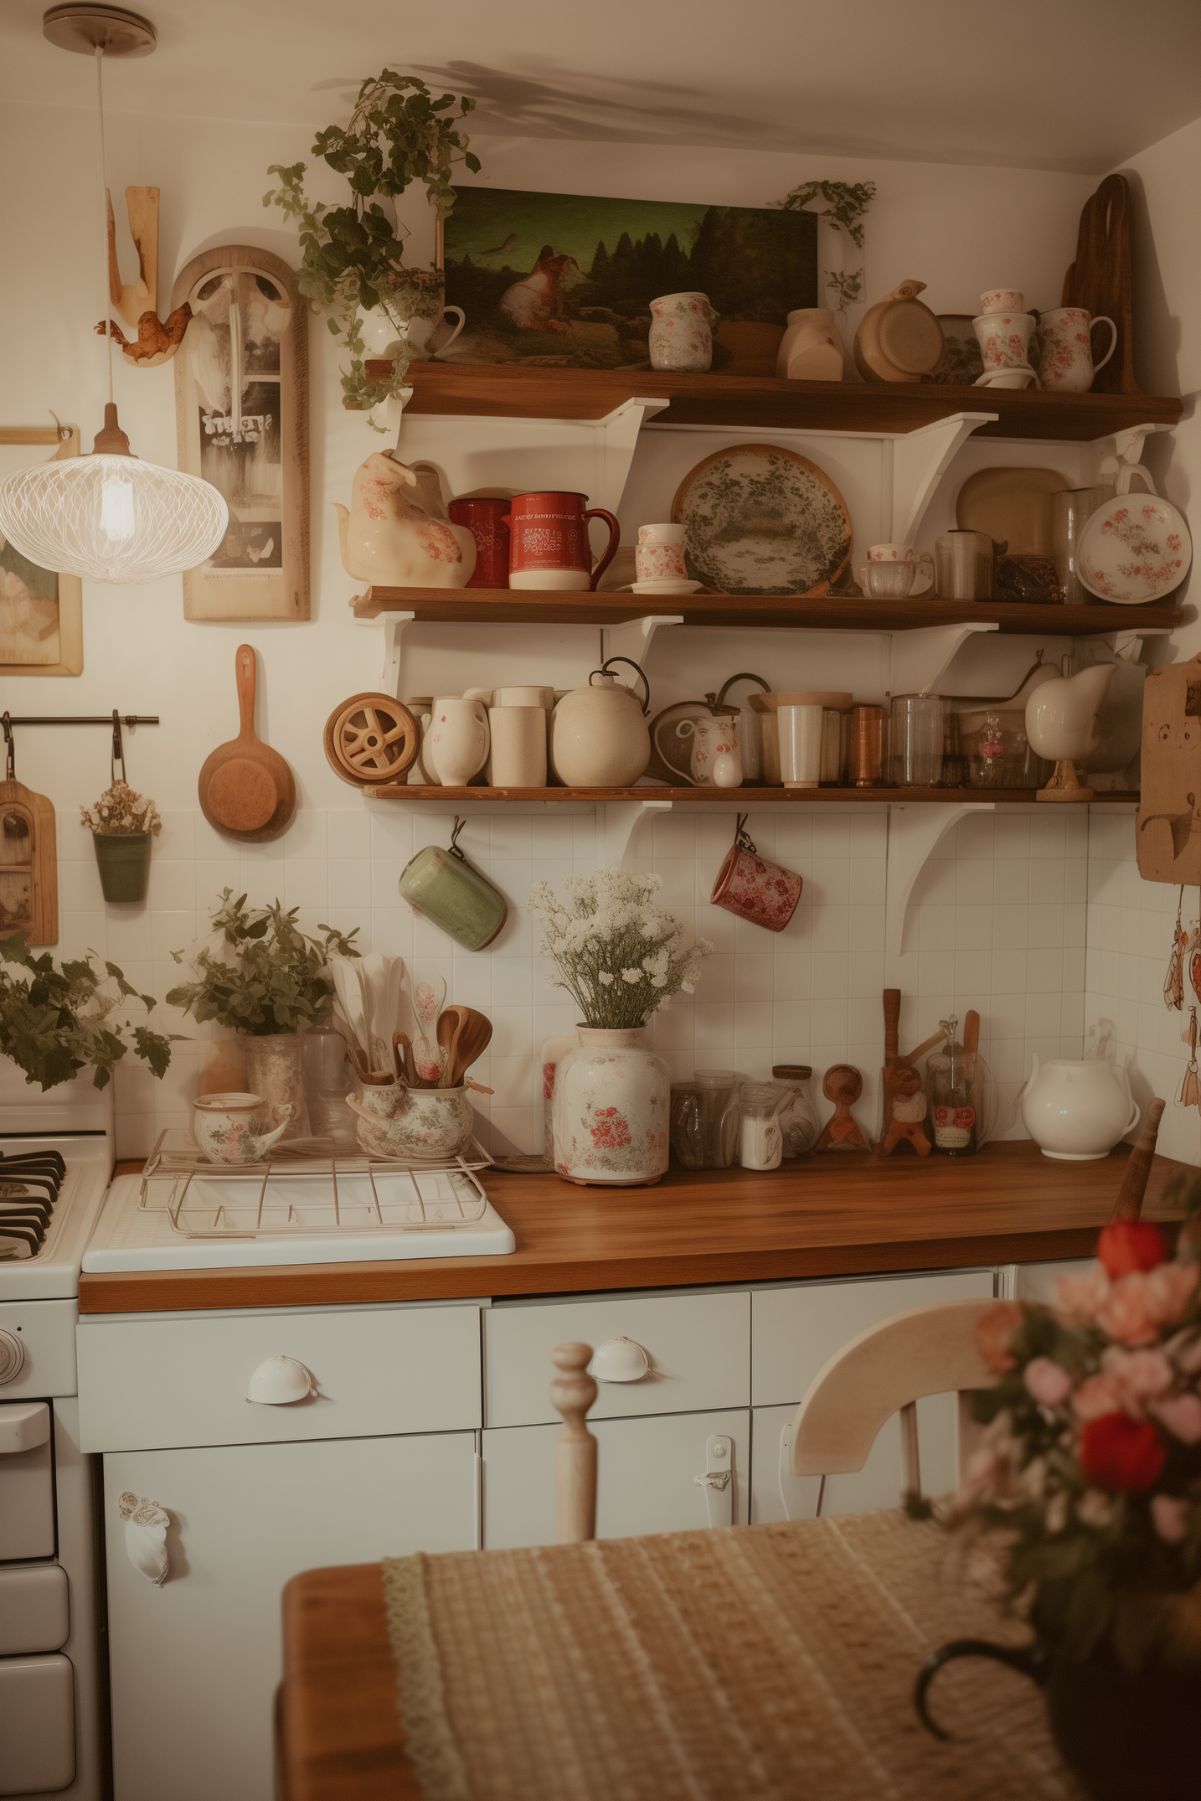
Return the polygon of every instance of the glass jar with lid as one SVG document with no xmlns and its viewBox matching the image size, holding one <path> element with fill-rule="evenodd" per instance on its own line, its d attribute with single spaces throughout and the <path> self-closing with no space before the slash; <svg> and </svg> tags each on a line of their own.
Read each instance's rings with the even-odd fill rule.
<svg viewBox="0 0 1201 1801">
<path fill-rule="evenodd" d="M 777 1064 L 772 1067 L 772 1077 L 789 1091 L 778 1118 L 783 1147 L 782 1156 L 785 1161 L 791 1161 L 807 1155 L 812 1151 L 819 1132 L 819 1121 L 809 1090 L 812 1073 L 811 1066 L 796 1064 Z"/>
<path fill-rule="evenodd" d="M 781 1162 L 783 1146 L 779 1117 L 782 1108 L 788 1097 L 788 1090 L 776 1081 L 748 1081 L 743 1083 L 739 1098 L 739 1162 L 744 1169 L 766 1171 L 776 1169 Z"/>
<path fill-rule="evenodd" d="M 739 1120 L 738 1079 L 734 1071 L 722 1069 L 696 1070 L 692 1079 L 673 1084 L 671 1095 L 670 1130 L 672 1149 L 680 1166 L 686 1169 L 729 1168 L 737 1161 Z"/>
</svg>

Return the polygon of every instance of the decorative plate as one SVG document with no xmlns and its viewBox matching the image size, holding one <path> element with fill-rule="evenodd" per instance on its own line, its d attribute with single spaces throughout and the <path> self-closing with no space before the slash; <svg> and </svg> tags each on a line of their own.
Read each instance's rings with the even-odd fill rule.
<svg viewBox="0 0 1201 1801">
<path fill-rule="evenodd" d="M 1180 511 L 1152 491 L 1119 493 L 1089 517 L 1079 542 L 1076 571 L 1083 586 L 1100 598 L 1126 605 L 1147 604 L 1171 594 L 1184 580 L 1191 564 L 1192 548 L 1188 527 Z"/>
<path fill-rule="evenodd" d="M 846 503 L 832 480 L 812 461 L 785 448 L 760 444 L 733 445 L 704 459 L 685 476 L 673 500 L 672 521 L 683 523 L 688 574 L 715 592 L 736 595 L 826 595 L 848 567 L 851 553 L 851 523 Z"/>
<path fill-rule="evenodd" d="M 937 383 L 972 386 L 983 372 L 982 354 L 973 328 L 972 314 L 958 315 L 936 315 L 943 332 L 944 344 L 943 356 L 930 378 Z"/>
<path fill-rule="evenodd" d="M 956 526 L 983 532 L 999 543 L 1005 543 L 1011 553 L 1053 555 L 1055 548 L 1054 525 L 1054 495 L 1073 486 L 1068 477 L 1048 467 L 1001 466 L 983 468 L 964 480 L 956 499 Z"/>
</svg>

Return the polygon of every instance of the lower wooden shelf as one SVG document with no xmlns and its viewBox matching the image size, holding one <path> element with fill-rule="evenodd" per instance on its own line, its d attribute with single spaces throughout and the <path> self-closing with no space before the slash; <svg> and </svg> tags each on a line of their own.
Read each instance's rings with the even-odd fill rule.
<svg viewBox="0 0 1201 1801">
<path fill-rule="evenodd" d="M 976 787 L 825 787 L 802 789 L 763 786 L 732 788 L 683 786 L 577 787 L 451 787 L 386 783 L 362 788 L 367 799 L 441 803 L 448 807 L 484 802 L 569 803 L 592 802 L 696 803 L 745 809 L 768 804 L 810 804 L 998 804 L 1029 805 L 1037 800 L 1037 790 Z M 1097 792 L 1095 802 L 1137 803 L 1139 796 L 1135 790 Z"/>
</svg>

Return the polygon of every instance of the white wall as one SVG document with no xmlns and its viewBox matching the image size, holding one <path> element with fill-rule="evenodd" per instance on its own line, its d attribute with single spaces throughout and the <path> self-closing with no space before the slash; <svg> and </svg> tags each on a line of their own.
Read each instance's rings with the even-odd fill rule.
<svg viewBox="0 0 1201 1801">
<path fill-rule="evenodd" d="M 1136 866 L 1132 822 L 1093 815 L 1090 840 L 1086 1022 L 1091 1029 L 1104 1019 L 1113 1023 L 1118 1056 L 1129 1058 L 1138 1095 L 1158 1094 L 1168 1102 L 1158 1139 L 1161 1151 L 1192 1162 L 1201 1162 L 1201 1116 L 1174 1100 L 1189 1056 L 1182 1038 L 1189 1015 L 1165 1008 L 1161 994 L 1177 906 L 1177 888 L 1141 880 Z M 1183 394 L 1187 415 L 1173 434 L 1149 442 L 1147 457 L 1162 492 L 1189 516 L 1195 548 L 1201 538 L 1201 419 L 1194 408 L 1201 383 L 1201 245 L 1196 228 L 1196 184 L 1201 162 L 1201 118 L 1138 154 L 1123 169 L 1135 193 L 1135 313 L 1138 376 L 1147 392 Z M 1201 626 L 1195 618 L 1148 659 L 1154 664 L 1178 661 L 1201 653 Z M 1197 923 L 1201 895 L 1184 895 L 1185 928 Z M 1195 616 L 1199 589 L 1195 565 L 1182 594 Z"/>
<path fill-rule="evenodd" d="M 18 774 L 53 798 L 60 816 L 62 952 L 95 946 L 160 994 L 177 974 L 168 953 L 192 940 L 223 884 L 301 905 L 306 918 L 361 925 L 365 944 L 439 959 L 456 997 L 494 1014 L 494 1124 L 510 1141 L 532 1143 L 539 1039 L 572 1021 L 536 963 L 524 900 L 532 873 L 555 878 L 597 860 L 591 815 L 474 818 L 464 844 L 508 893 L 514 913 L 494 951 L 470 958 L 401 908 L 395 882 L 414 847 L 444 840 L 449 821 L 415 805 L 369 808 L 326 768 L 320 730 L 334 702 L 379 680 L 381 633 L 351 622 L 328 502 L 347 494 L 354 466 L 379 441 L 338 403 L 332 340 L 313 323 L 313 621 L 303 625 L 196 625 L 183 622 L 178 583 L 85 590 L 85 668 L 82 678 L 7 681 L 3 704 L 14 710 L 159 712 L 164 723 L 129 743 L 129 777 L 157 797 L 168 823 L 155 849 L 149 909 L 102 908 L 88 841 L 75 816 L 108 777 L 104 732 L 26 731 L 18 737 Z M 719 946 L 695 1004 L 677 1008 L 656 1029 L 679 1074 L 700 1060 L 763 1073 L 775 1057 L 879 1064 L 886 813 L 822 809 L 752 819 L 756 840 L 806 875 L 806 898 L 787 934 L 772 940 L 706 904 L 733 818 L 671 818 L 639 843 L 664 874 L 668 896 Z M 868 292 L 876 296 L 907 276 L 925 276 L 936 310 L 972 310 L 981 287 L 1016 284 L 1042 305 L 1057 296 L 1090 178 L 1032 171 L 835 162 L 803 156 L 488 139 L 487 175 L 495 184 L 766 204 L 806 175 L 875 177 L 881 192 L 869 218 Z M 989 1051 L 1011 1104 L 1031 1047 L 1077 1049 L 1083 1000 L 1084 821 L 1042 819 L 1024 814 L 964 822 L 919 884 L 899 974 L 908 995 L 903 1032 L 916 1040 L 953 1006 L 982 1005 Z M 0 292 L 4 422 L 43 421 L 50 410 L 92 432 L 102 401 L 92 122 L 87 113 L 9 110 L 0 118 L 3 236 L 10 272 Z M 302 157 L 308 138 L 256 125 L 126 116 L 112 119 L 112 188 L 153 181 L 163 188 L 163 271 L 220 241 L 254 241 L 294 260 L 294 245 L 260 204 L 267 163 Z M 233 731 L 232 651 L 245 638 L 260 652 L 259 728 L 297 771 L 301 812 L 284 840 L 263 847 L 230 845 L 194 812 L 196 770 L 211 747 Z M 884 679 L 879 640 L 695 633 L 652 668 L 657 703 L 712 686 L 739 667 L 850 686 L 875 699 Z M 518 671 L 562 684 L 583 682 L 596 659 L 597 634 L 577 627 L 546 637 L 482 629 L 425 634 L 417 640 L 405 692 L 444 690 Z M 506 479 L 557 481 L 579 434 L 513 433 L 466 420 L 410 425 L 405 450 L 441 461 L 453 488 Z M 161 1123 L 182 1117 L 201 1047 L 180 1045 L 164 1085 L 134 1071 L 117 1086 L 123 1152 L 143 1150 Z M 141 456 L 175 462 L 172 371 L 117 369 L 122 418 Z M 706 453 L 704 435 L 657 433 L 627 497 L 625 523 L 661 514 L 676 471 Z M 859 539 L 870 542 L 882 501 L 858 449 L 820 438 L 795 441 L 846 480 Z M 1030 658 L 1030 644 L 1007 639 L 964 679 L 969 692 L 987 675 L 999 692 Z M 979 462 L 1046 459 L 1045 451 L 996 444 L 970 453 Z M 949 523 L 957 475 L 935 499 L 929 529 Z"/>
</svg>

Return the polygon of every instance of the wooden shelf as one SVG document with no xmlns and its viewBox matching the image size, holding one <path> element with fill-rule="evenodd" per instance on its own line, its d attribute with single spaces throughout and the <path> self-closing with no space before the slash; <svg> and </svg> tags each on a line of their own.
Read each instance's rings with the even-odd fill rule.
<svg viewBox="0 0 1201 1801">
<path fill-rule="evenodd" d="M 418 361 L 411 364 L 407 378 L 414 390 L 406 414 L 599 420 L 634 397 L 656 397 L 669 401 L 660 423 L 903 434 L 959 412 L 995 413 L 996 421 L 980 428 L 980 435 L 1039 440 L 1089 441 L 1140 424 L 1175 424 L 1183 406 L 1177 398 L 1105 393 L 1071 394 L 924 383 L 794 382 L 782 378 L 667 372 L 643 368 L 608 371 L 558 367 Z M 369 376 L 386 379 L 391 364 L 379 360 L 366 363 Z"/>
<path fill-rule="evenodd" d="M 353 612 L 359 619 L 372 619 L 396 612 L 408 612 L 421 621 L 454 623 L 615 625 L 651 615 L 681 615 L 686 625 L 892 632 L 958 624 L 995 625 L 1003 633 L 1063 636 L 1102 634 L 1142 628 L 1173 630 L 1181 621 L 1181 611 L 1172 600 L 1130 608 L 1099 601 L 1075 605 L 963 602 L 924 597 L 893 602 L 833 596 L 638 595 L 626 592 L 585 592 L 494 589 L 433 590 L 371 587 L 353 600 Z"/>
<path fill-rule="evenodd" d="M 684 786 L 645 786 L 586 788 L 558 787 L 530 788 L 474 786 L 460 787 L 383 783 L 361 788 L 367 799 L 436 802 L 453 809 L 469 802 L 579 803 L 584 802 L 696 802 L 740 809 L 768 804 L 911 804 L 917 802 L 944 804 L 1033 804 L 1037 797 L 1034 789 L 911 787 L 882 786 L 869 788 L 844 786 L 797 789 L 770 786 L 727 788 Z M 1123 790 L 1096 793 L 1096 801 L 1137 803 L 1138 792 Z"/>
</svg>

